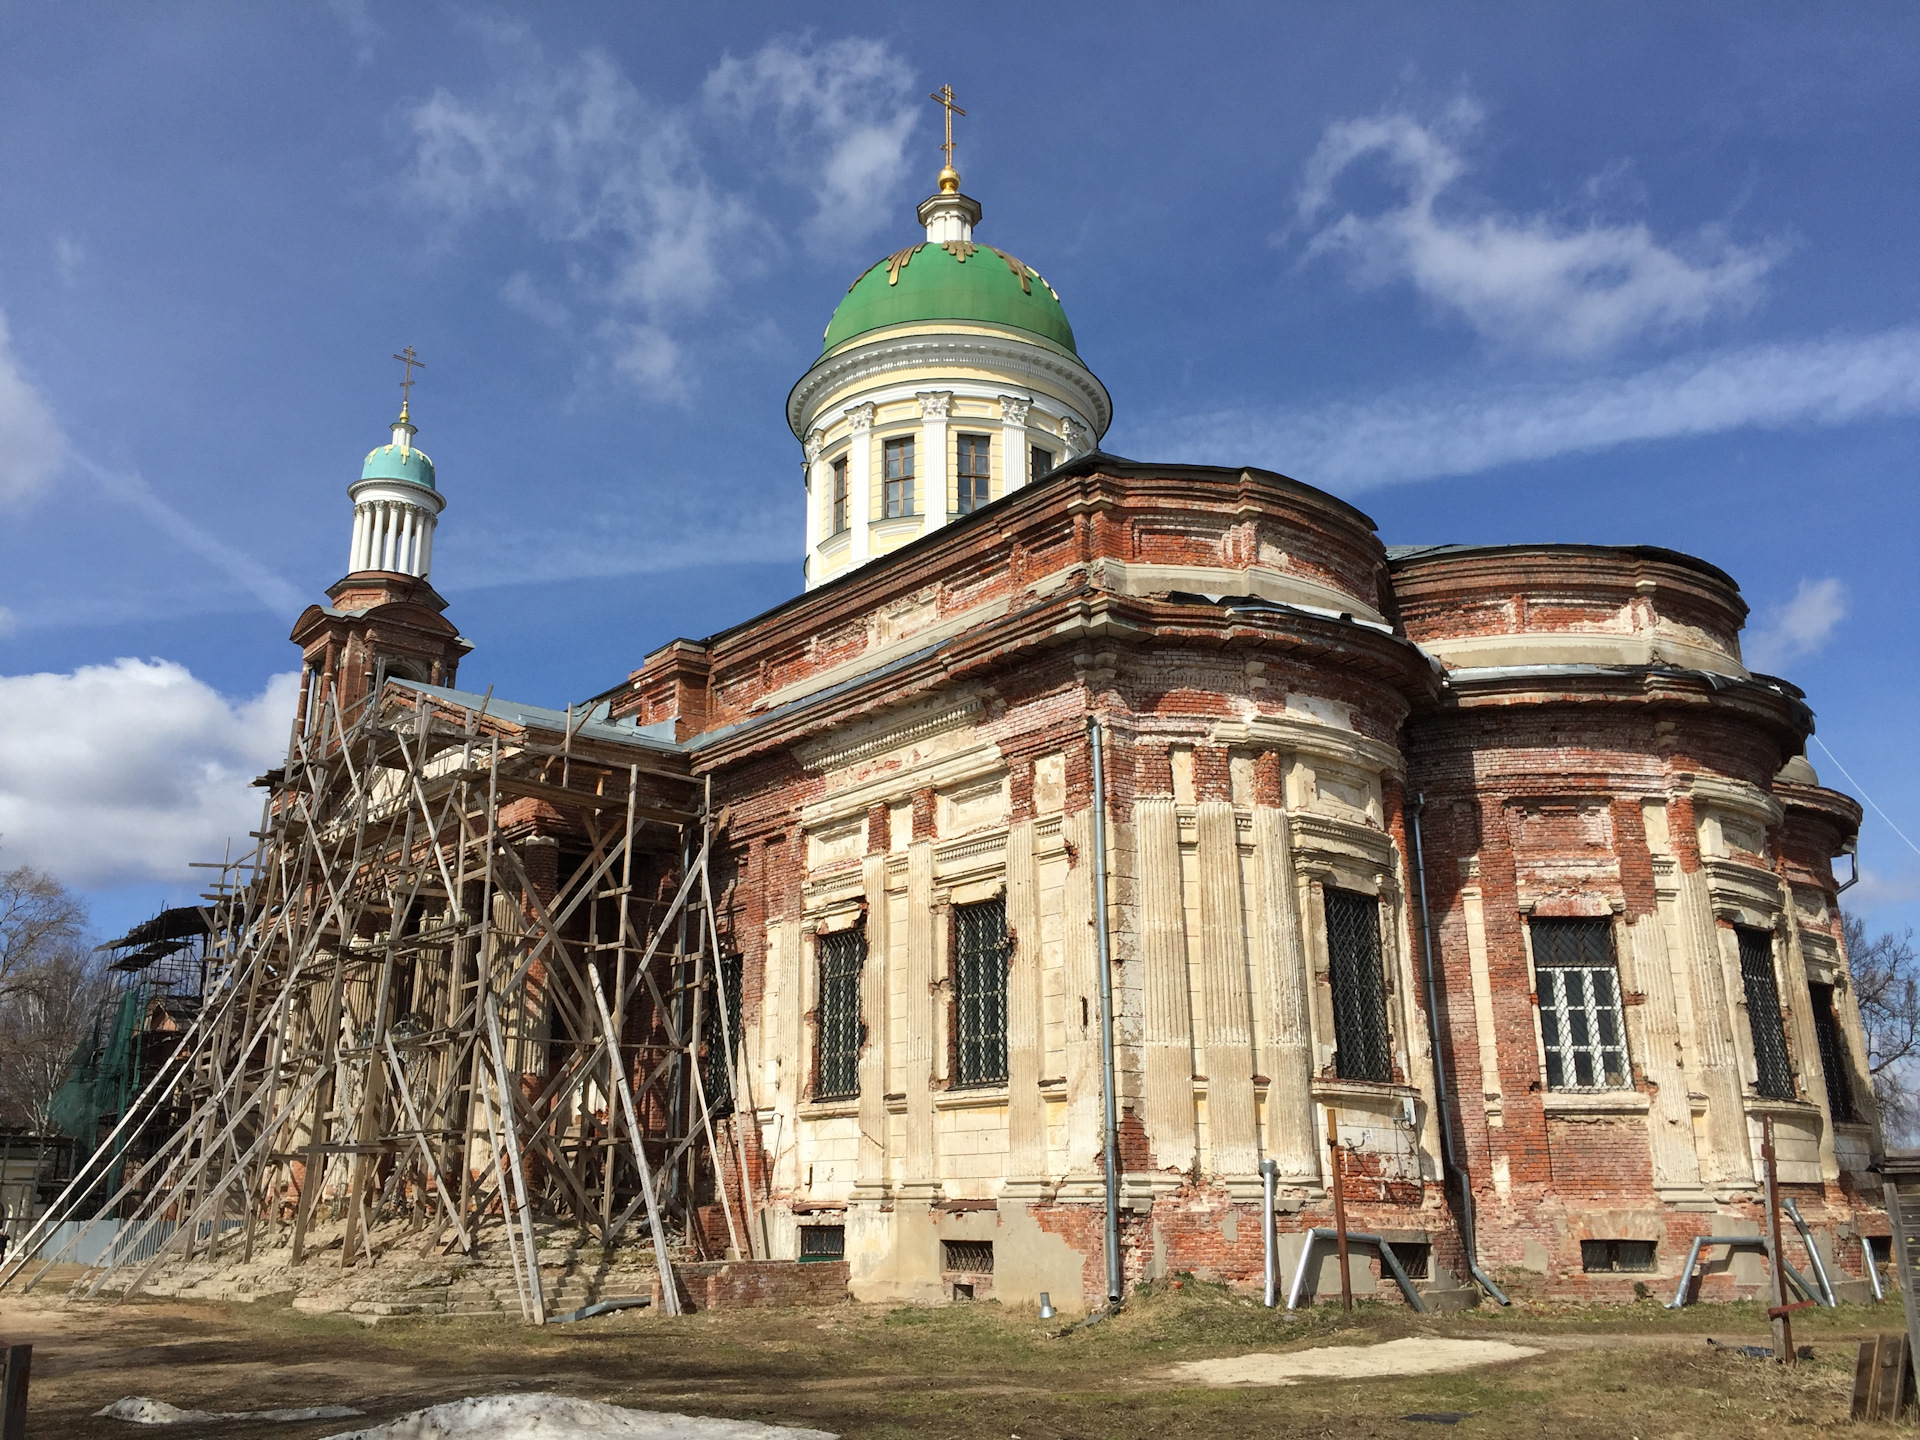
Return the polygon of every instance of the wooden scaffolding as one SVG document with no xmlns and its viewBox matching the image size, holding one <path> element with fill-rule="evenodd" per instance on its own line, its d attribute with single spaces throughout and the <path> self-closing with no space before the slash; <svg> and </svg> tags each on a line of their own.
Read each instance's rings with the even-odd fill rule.
<svg viewBox="0 0 1920 1440">
<path fill-rule="evenodd" d="M 506 1243 L 525 1317 L 546 1323 L 535 1223 L 575 1227 L 604 1245 L 651 1242 L 663 1308 L 679 1313 L 672 1263 L 717 1254 L 766 1257 L 765 1213 L 756 1198 L 754 1107 L 739 1054 L 739 968 L 722 947 L 709 861 L 727 817 L 714 814 L 681 758 L 593 711 L 539 711 L 392 681 L 355 716 L 318 695 L 297 720 L 285 768 L 271 773 L 256 848 L 220 869 L 207 897 L 211 965 L 204 1003 L 188 1034 L 0 1270 L 0 1289 L 31 1269 L 27 1289 L 63 1260 L 95 1254 L 74 1293 L 134 1292 L 170 1257 L 241 1259 L 281 1246 L 291 1264 L 314 1263 L 316 1226 L 340 1227 L 341 1267 L 379 1263 L 384 1255 Z"/>
</svg>

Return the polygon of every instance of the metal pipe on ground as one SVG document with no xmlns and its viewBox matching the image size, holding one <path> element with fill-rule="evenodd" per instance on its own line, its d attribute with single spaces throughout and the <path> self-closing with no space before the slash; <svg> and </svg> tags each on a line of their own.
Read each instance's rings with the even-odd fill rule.
<svg viewBox="0 0 1920 1440">
<path fill-rule="evenodd" d="M 1418 1294 L 1393 1251 L 1391 1244 L 1378 1234 L 1362 1232 L 1347 1232 L 1346 1238 L 1350 1242 L 1372 1245 L 1380 1256 L 1383 1266 L 1395 1281 L 1411 1308 L 1418 1313 L 1428 1313 L 1428 1308 L 1423 1298 Z M 1298 1308 L 1316 1241 L 1336 1239 L 1336 1231 L 1325 1227 L 1315 1227 L 1307 1232 L 1301 1255 L 1289 1293 L 1286 1308 L 1291 1311 Z"/>
<path fill-rule="evenodd" d="M 1801 1215 L 1795 1199 L 1790 1197 L 1784 1200 L 1782 1205 L 1801 1237 L 1809 1258 L 1816 1282 L 1823 1296 L 1822 1303 L 1829 1308 L 1837 1308 L 1837 1299 L 1809 1225 Z"/>
<path fill-rule="evenodd" d="M 1680 1309 L 1688 1303 L 1687 1294 L 1693 1280 L 1695 1267 L 1702 1251 L 1717 1246 L 1725 1246 L 1731 1249 L 1755 1249 L 1768 1252 L 1770 1247 L 1766 1237 L 1757 1235 L 1695 1237 L 1674 1299 L 1663 1308 Z M 1780 1261 L 1781 1272 L 1785 1280 L 1793 1285 L 1806 1298 L 1820 1304 L 1820 1294 L 1811 1282 L 1782 1257 Z"/>
<path fill-rule="evenodd" d="M 1477 1255 L 1476 1219 L 1470 1175 L 1455 1151 L 1439 1015 L 1420 819 L 1424 806 L 1424 794 L 1414 795 L 1409 815 L 1421 926 L 1423 967 L 1429 1025 L 1433 1050 L 1434 1071 L 1444 1162 L 1449 1180 L 1457 1180 L 1463 1246 L 1470 1275 L 1501 1306 L 1511 1305 L 1507 1295 L 1480 1266 Z"/>
</svg>

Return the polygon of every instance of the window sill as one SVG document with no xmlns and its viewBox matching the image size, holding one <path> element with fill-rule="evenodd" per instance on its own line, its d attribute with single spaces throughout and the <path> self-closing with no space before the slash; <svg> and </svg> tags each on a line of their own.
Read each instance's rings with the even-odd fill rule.
<svg viewBox="0 0 1920 1440">
<path fill-rule="evenodd" d="M 1648 1113 L 1651 1099 L 1646 1093 L 1630 1089 L 1597 1091 L 1547 1091 L 1542 1093 L 1542 1109 L 1547 1115 L 1564 1114 Z"/>
<path fill-rule="evenodd" d="M 977 1086 L 957 1087 L 936 1093 L 934 1103 L 935 1110 L 956 1110 L 993 1108 L 1009 1105 L 1009 1088 L 1006 1084 Z"/>
<path fill-rule="evenodd" d="M 1312 1098 L 1322 1103 L 1351 1101 L 1377 1103 L 1384 1100 L 1394 1100 L 1419 1104 L 1423 1098 L 1416 1087 L 1392 1082 L 1373 1082 L 1328 1077 L 1313 1080 L 1310 1087 Z"/>
<path fill-rule="evenodd" d="M 802 1120 L 820 1120 L 858 1116 L 860 1105 L 860 1097 L 856 1095 L 849 1097 L 839 1097 L 831 1099 L 804 1101 L 799 1107 L 798 1118 Z"/>
<path fill-rule="evenodd" d="M 1779 1099 L 1749 1094 L 1744 1097 L 1745 1110 L 1751 1115 L 1810 1120 L 1824 1120 L 1824 1113 L 1819 1106 L 1806 1099 Z"/>
</svg>

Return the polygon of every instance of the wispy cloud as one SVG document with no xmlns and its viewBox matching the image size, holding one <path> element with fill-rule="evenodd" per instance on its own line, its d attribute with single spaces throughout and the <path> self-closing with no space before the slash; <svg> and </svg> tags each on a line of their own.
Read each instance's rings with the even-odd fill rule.
<svg viewBox="0 0 1920 1440">
<path fill-rule="evenodd" d="M 832 247 L 872 232 L 903 173 L 904 143 L 917 118 L 907 102 L 912 72 L 887 46 L 874 41 L 774 42 L 746 57 L 723 59 L 695 97 L 669 102 L 642 93 L 610 56 L 595 49 L 554 63 L 523 28 L 496 27 L 499 77 L 485 94 L 461 95 L 443 88 L 405 114 L 411 153 L 408 190 L 430 212 L 457 226 L 487 213 L 512 213 L 553 250 L 553 277 L 544 279 L 520 271 L 502 283 L 506 303 L 547 323 L 570 310 L 600 315 L 589 336 L 602 363 L 648 396 L 682 397 L 690 384 L 688 333 L 742 277 L 760 273 L 778 237 L 764 216 L 776 208 L 715 178 L 729 159 L 752 158 L 751 168 L 809 191 L 814 211 L 803 227 L 814 244 Z M 768 127 L 784 164 L 766 165 Z"/>
<path fill-rule="evenodd" d="M 1829 427 L 1871 418 L 1920 414 L 1920 328 L 1902 327 L 1871 335 L 1765 345 L 1697 354 L 1624 375 L 1495 387 L 1423 388 L 1306 409 L 1237 408 L 1146 425 L 1143 437 L 1158 451 L 1226 464 L 1259 464 L 1286 471 L 1310 483 L 1348 493 L 1394 482 L 1474 474 L 1503 466 L 1645 442 L 1711 435 L 1746 428 Z"/>
<path fill-rule="evenodd" d="M 1827 577 L 1815 580 L 1802 580 L 1790 601 L 1770 609 L 1749 632 L 1741 645 L 1748 666 L 1769 674 L 1792 661 L 1814 654 L 1824 647 L 1848 612 L 1849 598 L 1845 585 L 1836 577 Z"/>
<path fill-rule="evenodd" d="M 222 541 L 188 519 L 158 495 L 139 472 L 112 470 L 75 451 L 71 453 L 73 462 L 96 481 L 113 499 L 139 512 L 182 547 L 206 561 L 276 614 L 292 616 L 307 602 L 301 591 L 253 558 Z"/>
<path fill-rule="evenodd" d="M 87 257 L 86 248 L 81 242 L 69 236 L 62 235 L 55 238 L 53 245 L 55 268 L 63 283 L 70 286 L 75 283 Z"/>
<path fill-rule="evenodd" d="M 662 487 L 642 516 L 612 505 L 595 513 L 590 506 L 552 527 L 468 530 L 458 549 L 436 554 L 436 585 L 444 592 L 559 581 L 666 573 L 711 567 L 795 562 L 796 507 L 760 504 L 747 506 L 717 522 L 709 501 L 712 490 L 690 484 Z"/>
<path fill-rule="evenodd" d="M 1755 303 L 1762 278 L 1783 252 L 1779 244 L 1740 246 L 1707 229 L 1683 247 L 1657 239 L 1645 224 L 1507 213 L 1467 200 L 1459 184 L 1472 168 L 1467 150 L 1483 118 L 1478 106 L 1462 99 L 1433 122 L 1395 111 L 1333 123 L 1308 163 L 1297 196 L 1297 221 L 1312 231 L 1307 253 L 1347 258 L 1354 283 L 1368 288 L 1404 279 L 1433 304 L 1460 317 L 1484 336 L 1518 348 L 1561 356 L 1589 356 L 1646 333 L 1667 333 Z M 1349 210 L 1331 218 L 1337 185 L 1349 170 L 1373 161 L 1401 194 L 1401 203 L 1365 213 Z M 1589 192 L 1596 197 L 1612 186 L 1596 184 Z"/>
<path fill-rule="evenodd" d="M 750 123 L 771 111 L 776 143 L 787 166 L 792 167 L 813 192 L 815 210 L 804 226 L 809 238 L 823 247 L 864 239 L 887 222 L 891 192 L 905 177 L 905 145 L 919 118 L 913 73 L 902 57 L 882 42 L 851 37 L 813 48 L 775 41 L 743 59 L 729 55 L 708 75 L 703 92 L 710 105 Z"/>
<path fill-rule="evenodd" d="M 241 852 L 260 815 L 260 792 L 248 788 L 251 778 L 284 757 L 294 706 L 298 674 L 275 675 L 257 697 L 231 698 L 221 695 L 175 662 L 125 659 L 64 673 L 0 676 L 0 836 L 6 864 L 31 864 L 79 887 L 187 879 L 186 861 L 219 858 L 230 838 Z"/>
<path fill-rule="evenodd" d="M 14 353 L 4 315 L 0 313 L 0 507 L 23 504 L 38 495 L 60 469 L 66 457 L 66 440 L 49 404 L 26 375 Z"/>
</svg>

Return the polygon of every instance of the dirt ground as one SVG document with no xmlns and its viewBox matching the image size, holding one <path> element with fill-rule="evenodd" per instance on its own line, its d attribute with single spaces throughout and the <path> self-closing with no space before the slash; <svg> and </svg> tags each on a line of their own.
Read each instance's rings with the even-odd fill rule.
<svg viewBox="0 0 1920 1440">
<path fill-rule="evenodd" d="M 1001 1437 L 1005 1440 L 1302 1436 L 1527 1436 L 1721 1440 L 1806 1433 L 1788 1427 L 1844 1425 L 1857 1340 L 1902 1326 L 1898 1302 L 1795 1315 L 1796 1339 L 1816 1354 L 1792 1370 L 1708 1345 L 1768 1343 L 1764 1310 L 1744 1303 L 1666 1312 L 1655 1303 L 1608 1307 L 1516 1307 L 1429 1318 L 1367 1305 L 1345 1319 L 1335 1305 L 1292 1317 L 1204 1283 L 1143 1290 L 1116 1319 L 1074 1330 L 997 1304 L 714 1312 L 673 1320 L 636 1310 L 541 1331 L 507 1320 L 394 1320 L 369 1329 L 342 1317 L 301 1315 L 279 1300 L 237 1305 L 159 1301 L 64 1303 L 59 1294 L 0 1292 L 0 1337 L 35 1344 L 29 1434 L 35 1438 L 193 1436 L 309 1440 L 466 1395 L 547 1391 L 641 1408 L 812 1426 L 848 1437 Z M 1183 1362 L 1424 1337 L 1501 1342 L 1541 1353 L 1468 1370 L 1385 1378 L 1306 1375 L 1290 1385 L 1204 1385 Z M 157 1430 L 91 1414 L 134 1394 L 211 1412 L 348 1403 L 366 1411 L 367 1420 L 279 1423 L 239 1419 Z M 1466 1415 L 1454 1424 L 1406 1417 Z"/>
</svg>

